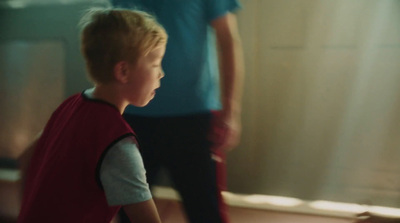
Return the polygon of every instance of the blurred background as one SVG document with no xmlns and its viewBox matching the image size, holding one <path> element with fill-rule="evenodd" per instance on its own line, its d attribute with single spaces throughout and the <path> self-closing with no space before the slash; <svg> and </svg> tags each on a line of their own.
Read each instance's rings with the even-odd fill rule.
<svg viewBox="0 0 400 223">
<path fill-rule="evenodd" d="M 243 100 L 243 131 L 241 144 L 228 154 L 228 192 L 234 194 L 255 194 L 294 198 L 309 201 L 326 201 L 393 208 L 400 208 L 400 0 L 241 0 L 243 8 L 238 13 L 238 21 L 244 49 L 246 68 L 245 86 Z M 83 0 L 0 0 L 0 215 L 15 216 L 18 212 L 19 199 L 15 196 L 4 196 L 19 183 L 15 160 L 43 127 L 53 110 L 67 97 L 92 85 L 86 80 L 84 62 L 79 50 L 79 35 L 77 24 L 83 10 L 91 6 L 101 6 L 108 5 L 107 1 Z M 168 187 L 168 181 L 159 184 Z"/>
</svg>

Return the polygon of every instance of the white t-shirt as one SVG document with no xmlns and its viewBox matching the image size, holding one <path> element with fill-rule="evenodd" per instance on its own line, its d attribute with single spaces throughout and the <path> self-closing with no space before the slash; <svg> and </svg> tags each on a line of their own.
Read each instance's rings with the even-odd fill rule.
<svg viewBox="0 0 400 223">
<path fill-rule="evenodd" d="M 146 180 L 146 173 L 141 155 L 133 137 L 133 136 L 122 139 L 118 142 L 107 151 L 100 168 L 100 179 L 104 189 L 109 206 L 120 205 L 126 205 L 146 201 L 152 198 L 149 186 Z"/>
</svg>

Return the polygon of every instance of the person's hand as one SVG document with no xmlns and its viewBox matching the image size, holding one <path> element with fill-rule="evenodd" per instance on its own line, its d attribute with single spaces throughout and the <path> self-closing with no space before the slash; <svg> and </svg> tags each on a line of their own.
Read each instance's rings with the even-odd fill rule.
<svg viewBox="0 0 400 223">
<path fill-rule="evenodd" d="M 354 223 L 399 223 L 400 221 L 400 219 L 396 218 L 392 218 L 380 216 L 375 215 L 368 212 L 364 212 L 356 215 L 356 221 L 355 219 Z"/>
<path fill-rule="evenodd" d="M 223 150 L 228 151 L 232 149 L 238 145 L 240 139 L 241 127 L 240 115 L 232 115 L 229 113 L 219 112 L 215 112 L 210 137 L 211 141 L 214 143 L 213 150 Z"/>
</svg>

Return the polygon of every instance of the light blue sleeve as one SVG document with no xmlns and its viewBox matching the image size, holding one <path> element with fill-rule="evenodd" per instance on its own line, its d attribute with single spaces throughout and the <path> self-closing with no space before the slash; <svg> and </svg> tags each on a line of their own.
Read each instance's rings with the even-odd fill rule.
<svg viewBox="0 0 400 223">
<path fill-rule="evenodd" d="M 233 12 L 241 8 L 241 4 L 240 4 L 239 0 L 206 0 L 207 17 L 208 21 L 211 21 L 230 12 Z"/>
<path fill-rule="evenodd" d="M 146 201 L 152 198 L 148 183 L 146 181 L 145 171 L 142 159 L 140 153 L 133 137 L 128 137 L 121 140 L 108 150 L 102 162 L 99 173 L 101 182 L 103 186 L 106 195 L 107 201 L 110 206 L 131 204 Z"/>
</svg>

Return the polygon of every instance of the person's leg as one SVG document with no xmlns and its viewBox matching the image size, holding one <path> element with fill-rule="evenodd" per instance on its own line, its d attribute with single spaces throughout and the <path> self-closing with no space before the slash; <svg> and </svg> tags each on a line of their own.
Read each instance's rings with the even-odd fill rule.
<svg viewBox="0 0 400 223">
<path fill-rule="evenodd" d="M 217 186 L 219 191 L 218 196 L 219 194 L 219 210 L 221 218 L 223 223 L 227 223 L 229 222 L 228 213 L 228 207 L 223 198 L 221 192 L 227 190 L 226 167 L 226 155 L 225 151 L 213 151 L 213 158 L 215 162 L 216 168 L 216 174 Z"/>
<path fill-rule="evenodd" d="M 140 150 L 146 171 L 146 177 L 151 189 L 155 181 L 161 165 L 159 161 L 159 155 L 157 151 L 158 145 L 155 144 L 158 142 L 157 137 L 158 126 L 159 120 L 154 118 L 150 118 L 125 114 L 124 115 L 125 119 L 132 128 L 136 134 Z M 130 220 L 125 213 L 122 208 L 119 213 L 120 223 L 130 223 Z"/>
<path fill-rule="evenodd" d="M 226 208 L 225 204 L 222 200 L 221 191 L 219 187 L 217 169 L 217 162 L 212 158 L 211 148 L 212 144 L 208 139 L 209 130 L 212 116 L 209 113 L 205 115 L 201 115 L 171 119 L 169 124 L 167 124 L 170 133 L 169 139 L 173 140 L 171 146 L 168 150 L 168 154 L 163 155 L 169 159 L 164 161 L 170 174 L 172 180 L 176 188 L 181 195 L 186 214 L 191 223 L 227 223 Z"/>
<path fill-rule="evenodd" d="M 146 171 L 147 182 L 149 183 L 150 187 L 154 185 L 158 173 L 161 167 L 160 158 L 160 148 L 163 143 L 163 135 L 162 130 L 159 125 L 160 121 L 160 118 L 155 118 L 139 116 L 124 114 L 125 119 L 132 128 L 136 135 L 138 140 L 139 148 L 144 164 Z"/>
</svg>

